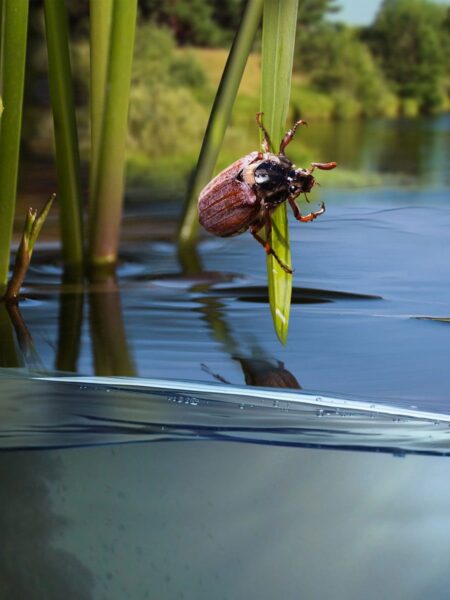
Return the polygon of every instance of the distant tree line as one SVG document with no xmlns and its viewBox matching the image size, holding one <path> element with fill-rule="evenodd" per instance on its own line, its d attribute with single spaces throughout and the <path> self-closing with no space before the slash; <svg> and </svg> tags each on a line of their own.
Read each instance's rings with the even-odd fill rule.
<svg viewBox="0 0 450 600">
<path fill-rule="evenodd" d="M 384 0 L 372 24 L 366 27 L 352 27 L 335 21 L 332 17 L 339 14 L 339 0 L 300 0 L 298 30 L 289 118 L 324 119 L 408 115 L 446 110 L 450 108 L 450 7 L 428 0 Z M 130 149 L 136 156 L 157 160 L 166 154 L 191 158 L 195 144 L 199 147 L 215 91 L 208 75 L 212 69 L 220 69 L 222 64 L 213 61 L 214 56 L 226 54 L 209 48 L 228 48 L 239 25 L 246 0 L 139 0 L 139 24 L 136 38 L 129 121 Z M 44 0 L 33 0 L 30 6 L 25 114 L 23 134 L 30 152 L 46 153 L 52 148 L 53 128 L 49 102 L 46 52 L 42 8 Z M 67 2 L 71 29 L 72 66 L 75 77 L 81 150 L 87 152 L 89 147 L 88 112 L 89 62 L 88 28 L 89 0 L 71 0 Z M 235 138 L 241 140 L 249 119 L 259 107 L 259 70 L 258 66 L 247 71 L 246 77 L 251 83 L 238 97 L 232 125 L 237 131 Z M 255 52 L 261 41 L 255 40 Z"/>
<path fill-rule="evenodd" d="M 435 3 L 431 0 L 384 0 L 373 23 L 369 27 L 357 28 L 330 22 L 326 17 L 339 11 L 338 0 L 301 0 L 300 5 L 296 69 L 309 76 L 316 90 L 329 94 L 342 94 L 344 103 L 353 99 L 361 101 L 369 114 L 379 112 L 396 95 L 404 104 L 405 109 L 412 104 L 423 113 L 440 109 L 448 103 L 449 89 L 450 39 L 450 7 Z M 163 3 L 158 0 L 140 0 L 141 18 L 151 20 L 170 29 L 179 45 L 220 46 L 230 42 L 238 26 L 245 0 L 169 0 Z"/>
</svg>

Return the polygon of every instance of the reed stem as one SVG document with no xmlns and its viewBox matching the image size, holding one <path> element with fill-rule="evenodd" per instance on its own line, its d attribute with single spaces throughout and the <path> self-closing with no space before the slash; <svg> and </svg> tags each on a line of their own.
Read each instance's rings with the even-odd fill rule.
<svg viewBox="0 0 450 600">
<path fill-rule="evenodd" d="M 7 285 L 10 259 L 10 249 L 15 211 L 21 130 L 28 18 L 28 0 L 2 0 L 1 8 L 0 57 L 0 82 L 1 92 L 4 108 L 0 123 L 0 298 L 4 294 Z"/>
<path fill-rule="evenodd" d="M 190 184 L 178 235 L 179 242 L 183 245 L 192 244 L 198 236 L 197 200 L 200 192 L 211 178 L 220 151 L 247 60 L 253 45 L 254 41 L 261 19 L 263 4 L 263 0 L 248 0 L 238 31 L 232 45 L 212 108 L 193 179 Z"/>
<path fill-rule="evenodd" d="M 49 79 L 54 125 L 55 155 L 58 184 L 63 258 L 67 277 L 71 280 L 77 280 L 83 275 L 83 242 L 82 209 L 80 178 L 80 162 L 72 76 L 69 52 L 68 18 L 64 0 L 44 0 L 44 4 L 49 70 Z"/>
<path fill-rule="evenodd" d="M 89 262 L 92 267 L 114 266 L 117 260 L 123 200 L 124 179 L 125 146 L 127 131 L 128 110 L 137 9 L 137 0 L 115 0 L 112 13 L 110 46 L 103 114 L 98 157 L 98 172 L 94 175 L 95 187 L 92 191 L 89 231 Z"/>
<path fill-rule="evenodd" d="M 91 193 L 95 190 L 102 125 L 108 63 L 113 5 L 114 0 L 90 0 L 90 96 L 91 130 L 90 185 Z"/>
</svg>

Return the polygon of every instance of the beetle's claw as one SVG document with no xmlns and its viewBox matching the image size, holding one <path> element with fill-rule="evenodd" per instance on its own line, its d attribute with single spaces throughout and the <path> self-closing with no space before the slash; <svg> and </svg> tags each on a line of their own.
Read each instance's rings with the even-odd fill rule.
<svg viewBox="0 0 450 600">
<path fill-rule="evenodd" d="M 319 214 L 323 214 L 326 210 L 326 208 L 324 202 L 322 202 L 320 203 L 320 207 L 318 213 Z"/>
<path fill-rule="evenodd" d="M 280 262 L 280 266 L 283 270 L 285 272 L 288 274 L 292 275 L 294 271 L 294 269 L 291 269 L 285 265 Z"/>
</svg>

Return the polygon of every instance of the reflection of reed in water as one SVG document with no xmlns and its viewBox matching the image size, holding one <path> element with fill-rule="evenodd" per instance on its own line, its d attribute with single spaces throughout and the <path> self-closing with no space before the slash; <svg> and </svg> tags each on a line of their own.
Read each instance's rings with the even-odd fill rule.
<svg viewBox="0 0 450 600">
<path fill-rule="evenodd" d="M 23 366 L 23 362 L 21 359 L 16 342 L 14 328 L 6 306 L 3 302 L 0 302 L 0 367 L 5 368 L 17 368 Z"/>
<path fill-rule="evenodd" d="M 136 369 L 128 346 L 121 305 L 120 291 L 114 276 L 95 283 L 91 283 L 89 289 L 90 324 L 93 349 L 95 375 L 106 376 L 136 376 Z"/>
<path fill-rule="evenodd" d="M 226 353 L 233 359 L 240 363 L 246 384 L 250 386 L 302 389 L 296 378 L 284 367 L 284 363 L 272 357 L 266 355 L 264 351 L 253 343 L 250 352 L 250 356 L 243 356 L 239 346 L 233 336 L 230 328 L 224 317 L 224 304 L 216 297 L 207 296 L 206 292 L 210 290 L 217 278 L 212 273 L 210 278 L 205 277 L 206 273 L 203 270 L 201 260 L 195 245 L 191 244 L 179 248 L 178 258 L 184 275 L 199 279 L 199 275 L 203 275 L 202 279 L 191 286 L 190 291 L 205 294 L 197 300 L 201 305 L 198 310 L 207 324 L 214 338 L 219 342 Z M 206 364 L 202 364 L 202 370 L 206 373 L 222 383 L 230 383 L 219 373 L 212 372 Z"/>
<path fill-rule="evenodd" d="M 7 368 L 15 368 L 26 367 L 32 370 L 44 372 L 45 370 L 38 354 L 34 346 L 33 340 L 17 303 L 6 303 L 0 302 L 0 367 Z"/>
<path fill-rule="evenodd" d="M 56 370 L 67 372 L 77 372 L 77 365 L 79 356 L 81 339 L 81 333 L 83 318 L 84 295 L 82 285 L 80 285 L 72 292 L 65 293 L 62 288 L 59 299 L 58 338 L 57 351 L 55 361 L 55 366 Z"/>
<path fill-rule="evenodd" d="M 126 337 L 120 297 L 120 290 L 114 276 L 107 275 L 99 280 L 90 282 L 87 287 L 89 304 L 89 317 L 91 338 L 93 350 L 94 369 L 95 375 L 112 376 L 136 376 L 136 371 Z M 56 370 L 68 372 L 77 372 L 77 365 L 81 343 L 81 334 L 83 322 L 84 288 L 82 283 L 66 293 L 62 290 L 60 298 L 58 347 L 56 361 Z"/>
</svg>

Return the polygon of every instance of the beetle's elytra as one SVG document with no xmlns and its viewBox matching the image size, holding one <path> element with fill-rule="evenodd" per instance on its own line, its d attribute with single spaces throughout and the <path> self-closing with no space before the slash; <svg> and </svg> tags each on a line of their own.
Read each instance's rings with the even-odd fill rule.
<svg viewBox="0 0 450 600">
<path fill-rule="evenodd" d="M 285 135 L 281 143 L 278 154 L 273 153 L 273 146 L 262 122 L 262 113 L 257 113 L 256 120 L 263 133 L 262 152 L 255 151 L 239 159 L 215 177 L 200 193 L 198 203 L 199 222 L 210 233 L 222 237 L 238 235 L 249 229 L 253 236 L 264 248 L 267 254 L 272 254 L 285 272 L 293 273 L 279 258 L 270 244 L 271 220 L 270 215 L 278 206 L 287 200 L 292 208 L 295 217 L 298 221 L 309 222 L 325 212 L 325 207 L 323 203 L 318 211 L 302 216 L 294 200 L 302 193 L 307 194 L 316 183 L 312 173 L 315 169 L 330 170 L 336 167 L 336 162 L 322 163 L 312 163 L 310 169 L 297 168 L 285 155 L 285 149 L 292 140 L 299 125 L 306 124 L 303 120 L 297 121 Z M 259 236 L 258 231 L 265 226 L 266 240 Z"/>
</svg>

